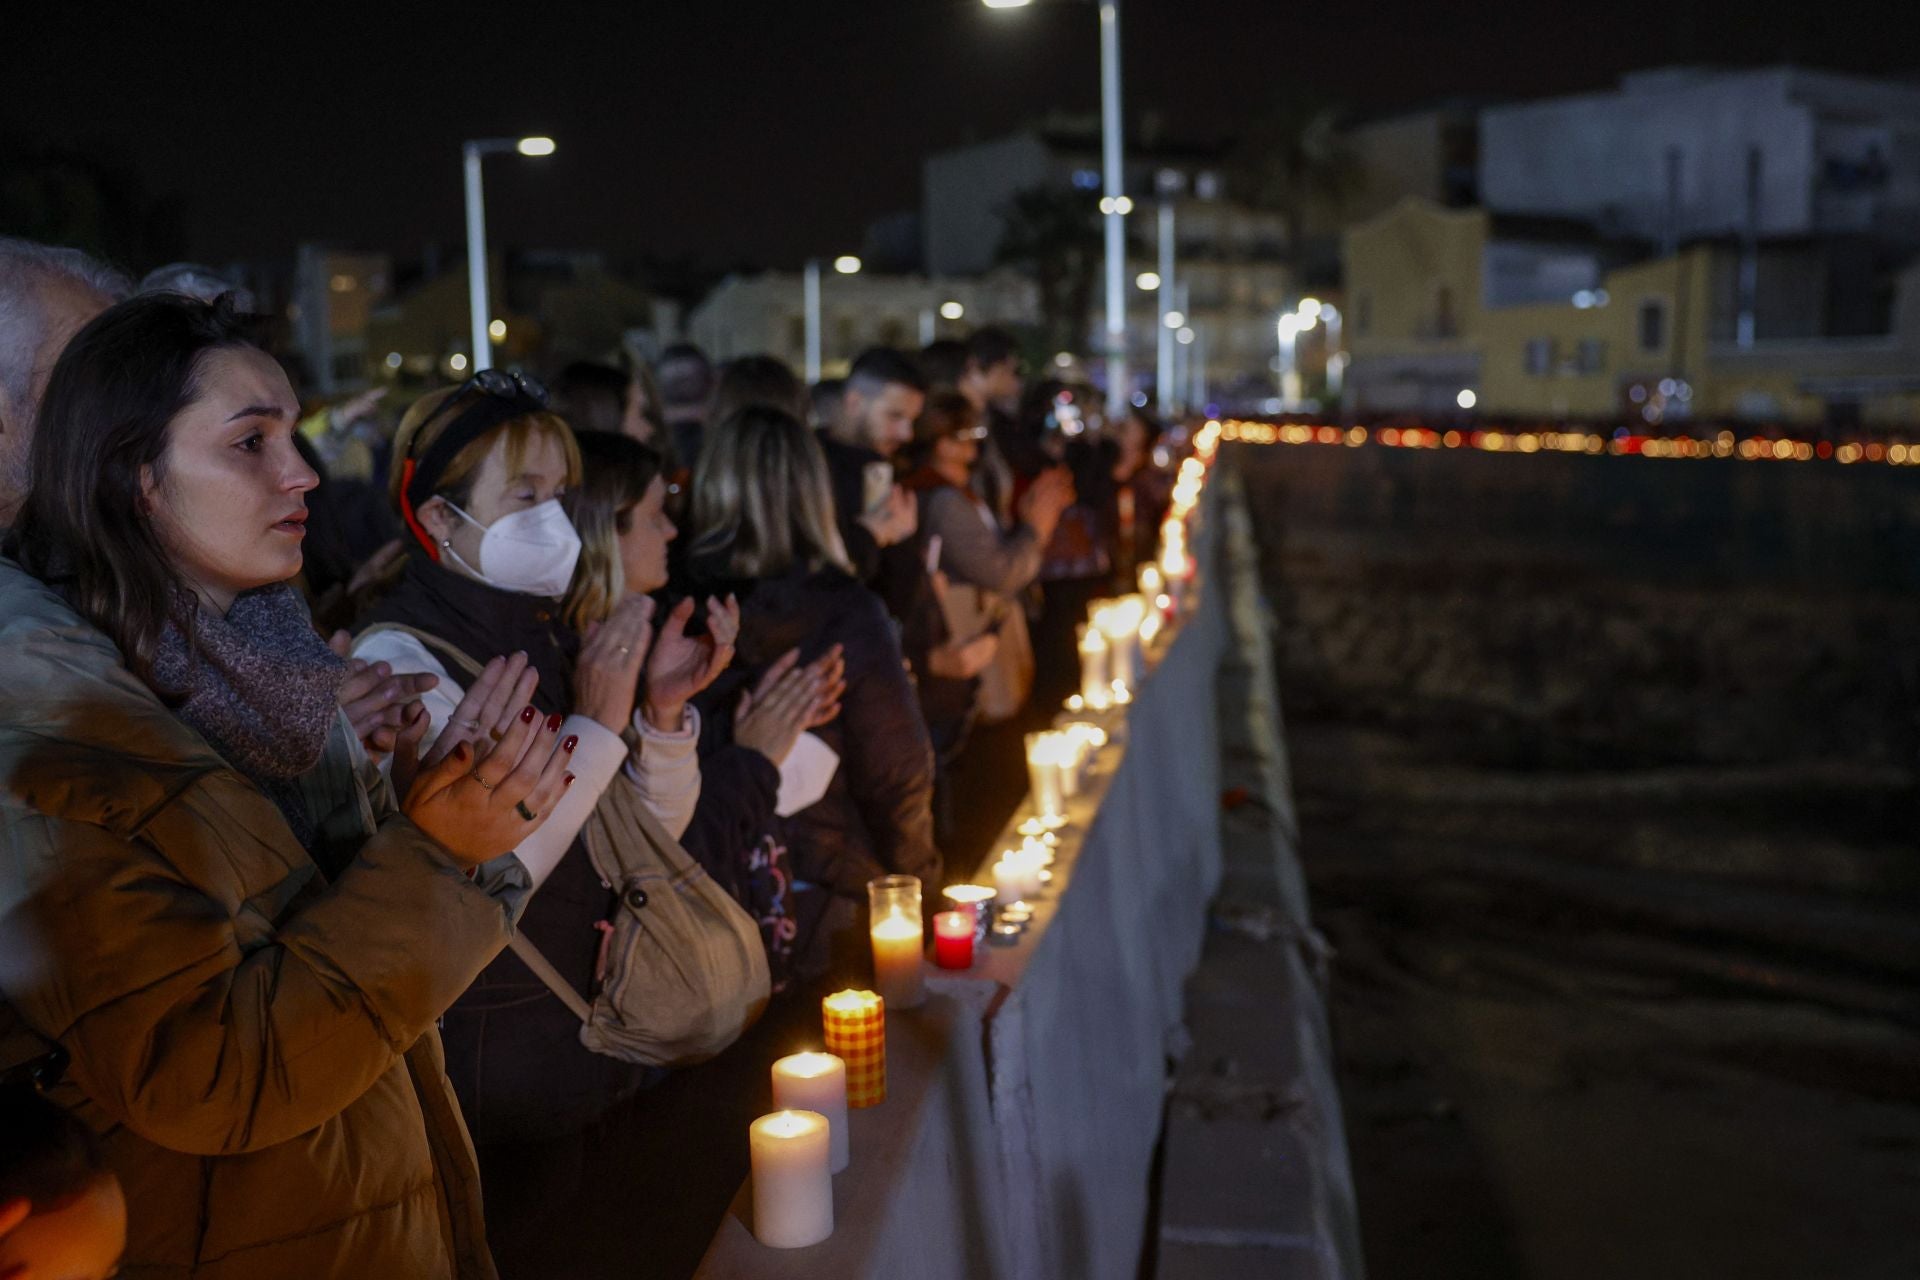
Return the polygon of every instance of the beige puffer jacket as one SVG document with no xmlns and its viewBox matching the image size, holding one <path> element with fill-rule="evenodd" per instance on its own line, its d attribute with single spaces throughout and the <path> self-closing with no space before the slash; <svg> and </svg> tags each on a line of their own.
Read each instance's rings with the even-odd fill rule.
<svg viewBox="0 0 1920 1280">
<path fill-rule="evenodd" d="M 270 800 L 228 765 L 122 666 L 115 646 L 16 564 L 0 559 L 0 992 L 29 1026 L 71 1052 L 67 1081 L 54 1095 L 101 1134 L 130 1206 L 127 1276 L 238 1278 L 492 1277 L 471 1145 L 443 1071 L 435 1020 L 509 939 L 508 905 L 468 879 L 437 845 L 389 807 L 343 719 L 306 793 L 323 838 L 315 857 L 303 850 Z M 340 868 L 330 884 L 319 863 Z"/>
</svg>

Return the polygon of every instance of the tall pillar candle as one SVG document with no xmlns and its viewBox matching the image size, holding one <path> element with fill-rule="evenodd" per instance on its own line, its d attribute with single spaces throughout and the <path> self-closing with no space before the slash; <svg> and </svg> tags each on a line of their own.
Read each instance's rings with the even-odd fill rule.
<svg viewBox="0 0 1920 1280">
<path fill-rule="evenodd" d="M 753 1231 L 760 1242 L 774 1248 L 801 1248 L 825 1241 L 833 1232 L 833 1186 L 830 1166 L 831 1144 L 827 1118 L 809 1110 L 780 1110 L 755 1120 L 749 1128 L 753 1194 Z"/>
<path fill-rule="evenodd" d="M 778 1109 L 816 1112 L 825 1117 L 829 1126 L 832 1172 L 839 1173 L 850 1163 L 846 1066 L 840 1058 L 830 1053 L 804 1052 L 780 1058 L 771 1067 L 773 1105 Z"/>
<path fill-rule="evenodd" d="M 917 877 L 896 875 L 877 878 L 869 882 L 870 932 L 876 989 L 890 1008 L 899 1009 L 916 1007 L 924 1000 L 924 937 L 920 883 Z"/>
<path fill-rule="evenodd" d="M 1046 731 L 1026 735 L 1026 745 L 1030 784 L 1030 800 L 1036 816 L 1044 823 L 1051 826 L 1062 825 L 1065 820 L 1065 794 L 1061 769 L 1065 761 L 1064 743 L 1055 732 Z"/>
<path fill-rule="evenodd" d="M 1081 670 L 1081 695 L 1087 707 L 1098 709 L 1106 708 L 1111 703 L 1109 664 L 1109 647 L 1105 636 L 1097 626 L 1087 625 L 1080 639 L 1078 647 Z"/>
<path fill-rule="evenodd" d="M 876 992 L 846 989 L 823 998 L 823 1028 L 827 1050 L 845 1063 L 848 1105 L 855 1109 L 877 1105 L 886 1099 L 885 1002 Z"/>
</svg>

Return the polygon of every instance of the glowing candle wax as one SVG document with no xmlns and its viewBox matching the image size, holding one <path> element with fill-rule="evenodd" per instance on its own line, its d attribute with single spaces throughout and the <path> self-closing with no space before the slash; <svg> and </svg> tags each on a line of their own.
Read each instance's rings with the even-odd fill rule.
<svg viewBox="0 0 1920 1280">
<path fill-rule="evenodd" d="M 830 1168 L 835 1173 L 845 1170 L 850 1160 L 846 1067 L 841 1059 L 830 1053 L 804 1052 L 780 1058 L 771 1067 L 773 1105 L 778 1109 L 816 1112 L 826 1118 L 829 1126 L 831 1155 Z"/>
<path fill-rule="evenodd" d="M 801 1248 L 826 1240 L 833 1232 L 833 1204 L 829 1122 L 825 1116 L 806 1110 L 780 1110 L 755 1120 L 750 1127 L 754 1234 L 762 1243 L 777 1248 Z"/>
<path fill-rule="evenodd" d="M 975 917 L 970 913 L 957 911 L 939 913 L 934 917 L 935 959 L 937 966 L 946 969 L 964 970 L 971 967 L 974 959 Z"/>
<path fill-rule="evenodd" d="M 848 989 L 828 995 L 822 1002 L 826 1049 L 845 1063 L 848 1105 L 855 1109 L 878 1105 L 886 1097 L 885 1002 L 876 992 Z"/>
</svg>

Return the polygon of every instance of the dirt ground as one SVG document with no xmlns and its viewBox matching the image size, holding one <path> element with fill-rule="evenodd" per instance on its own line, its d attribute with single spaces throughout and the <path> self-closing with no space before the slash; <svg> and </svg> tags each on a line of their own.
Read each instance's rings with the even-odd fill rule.
<svg viewBox="0 0 1920 1280">
<path fill-rule="evenodd" d="M 1665 788 L 1657 776 L 1551 777 L 1433 764 L 1432 743 L 1326 721 L 1288 723 L 1315 914 L 1338 952 L 1333 1016 L 1365 1248 L 1372 1280 L 1596 1280 L 1719 1277 L 1920 1277 L 1920 950 L 1906 797 L 1729 778 L 1709 790 L 1710 770 Z"/>
</svg>

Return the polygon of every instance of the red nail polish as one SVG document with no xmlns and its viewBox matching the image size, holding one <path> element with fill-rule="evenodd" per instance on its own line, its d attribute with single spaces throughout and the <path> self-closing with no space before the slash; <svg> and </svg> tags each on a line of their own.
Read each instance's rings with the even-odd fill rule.
<svg viewBox="0 0 1920 1280">
<path fill-rule="evenodd" d="M 569 773 L 563 776 L 563 789 L 571 787 L 575 780 L 575 776 Z"/>
<path fill-rule="evenodd" d="M 564 717 L 557 713 L 549 715 L 546 724 L 546 728 L 548 732 L 557 732 L 564 721 Z"/>
<path fill-rule="evenodd" d="M 569 735 L 562 743 L 563 750 L 567 752 L 572 752 L 577 745 L 578 740 L 577 735 Z"/>
<path fill-rule="evenodd" d="M 537 714 L 536 708 L 529 704 L 522 711 L 520 718 L 523 723 L 531 723 Z"/>
</svg>

